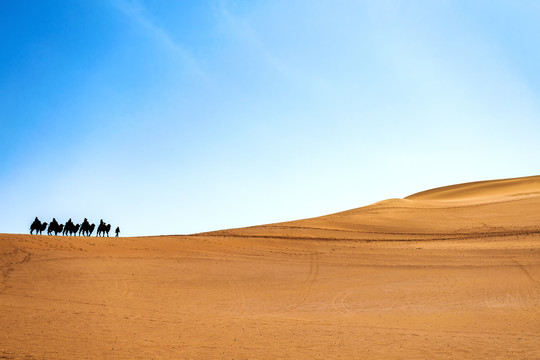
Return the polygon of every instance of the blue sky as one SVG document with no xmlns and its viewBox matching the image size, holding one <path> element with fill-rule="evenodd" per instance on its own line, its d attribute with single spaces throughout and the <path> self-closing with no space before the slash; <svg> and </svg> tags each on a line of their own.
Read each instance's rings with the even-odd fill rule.
<svg viewBox="0 0 540 360">
<path fill-rule="evenodd" d="M 96 223 L 101 217 L 128 236 L 191 233 L 305 218 L 341 211 L 435 187 L 463 182 L 540 174 L 540 3 L 530 0 L 453 1 L 293 0 L 204 0 L 164 1 L 125 0 L 67 1 L 2 1 L 0 12 L 0 232 L 26 233 L 33 218 L 81 221 L 85 217 Z"/>
</svg>

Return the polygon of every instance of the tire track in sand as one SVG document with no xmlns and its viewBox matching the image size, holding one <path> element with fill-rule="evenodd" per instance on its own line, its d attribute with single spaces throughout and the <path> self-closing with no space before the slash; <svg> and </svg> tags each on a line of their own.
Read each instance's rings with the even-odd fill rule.
<svg viewBox="0 0 540 360">
<path fill-rule="evenodd" d="M 241 314 L 244 312 L 246 301 L 246 297 L 245 292 L 243 287 L 237 279 L 229 273 L 225 273 L 224 276 L 226 280 L 232 289 L 235 295 L 234 298 L 235 301 L 231 305 L 229 309 L 229 313 Z"/>
<path fill-rule="evenodd" d="M 538 305 L 540 302 L 540 296 L 539 298 L 540 290 L 540 280 L 536 279 L 527 269 L 525 265 L 524 265 L 513 257 L 510 257 L 510 259 L 514 265 L 516 265 L 525 276 L 526 278 L 532 282 L 535 286 L 535 288 L 531 291 L 530 296 L 533 299 L 534 303 Z"/>
<path fill-rule="evenodd" d="M 15 248 L 14 250 L 0 254 L 0 259 L 7 258 L 5 263 L 0 266 L 0 293 L 4 292 L 10 288 L 8 284 L 9 278 L 11 274 L 15 269 L 16 266 L 24 264 L 30 262 L 31 258 L 31 253 L 23 249 Z"/>
<path fill-rule="evenodd" d="M 510 260 L 511 258 L 512 263 L 514 263 L 522 272 L 529 280 L 537 285 L 537 286 L 540 285 L 540 280 L 534 278 L 524 265 L 515 259 L 516 258 L 511 257 Z"/>
<path fill-rule="evenodd" d="M 306 303 L 309 296 L 311 292 L 312 287 L 316 280 L 318 276 L 319 270 L 319 256 L 318 252 L 314 249 L 312 245 L 305 244 L 310 256 L 308 273 L 306 277 L 302 282 L 299 289 L 298 294 L 295 298 L 294 302 L 291 305 L 282 307 L 276 310 L 276 312 L 284 311 L 289 312 L 297 309 Z"/>
<path fill-rule="evenodd" d="M 350 310 L 346 304 L 346 299 L 356 291 L 356 289 L 354 288 L 350 288 L 346 290 L 338 293 L 332 300 L 332 307 L 337 311 L 344 315 L 349 316 L 354 314 L 354 312 Z"/>
</svg>

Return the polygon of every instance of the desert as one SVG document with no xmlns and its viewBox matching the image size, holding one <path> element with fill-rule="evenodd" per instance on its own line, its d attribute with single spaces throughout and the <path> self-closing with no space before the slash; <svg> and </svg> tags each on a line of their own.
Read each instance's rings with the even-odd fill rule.
<svg viewBox="0 0 540 360">
<path fill-rule="evenodd" d="M 0 359 L 540 359 L 540 175 L 520 178 L 474 182 L 432 189 L 400 199 L 390 199 L 356 209 L 310 219 L 197 234 L 142 237 L 94 237 L 0 234 Z"/>
</svg>

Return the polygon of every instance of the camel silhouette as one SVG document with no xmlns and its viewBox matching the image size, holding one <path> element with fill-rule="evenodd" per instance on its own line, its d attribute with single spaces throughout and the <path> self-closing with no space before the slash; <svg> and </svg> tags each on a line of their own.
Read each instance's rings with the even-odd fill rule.
<svg viewBox="0 0 540 360">
<path fill-rule="evenodd" d="M 101 222 L 99 226 L 98 225 L 97 236 L 105 236 L 106 233 L 108 238 L 109 237 L 109 233 L 111 228 L 111 224 L 107 224 L 101 220 Z"/>
<path fill-rule="evenodd" d="M 93 232 L 95 228 L 95 224 L 93 222 L 89 227 L 88 232 L 88 236 L 92 236 L 91 235 Z"/>
<path fill-rule="evenodd" d="M 65 224 L 59 224 L 55 218 L 49 223 L 45 222 L 42 223 L 37 216 L 30 226 L 30 234 L 42 234 L 46 229 L 48 235 L 53 235 L 57 236 L 60 232 L 63 235 L 75 236 L 79 235 L 87 236 L 91 236 L 96 227 L 94 223 L 90 224 L 88 220 L 85 218 L 82 224 L 74 224 L 70 218 Z M 97 236 L 108 236 L 111 229 L 111 224 L 105 223 L 102 218 L 98 227 Z M 119 228 L 117 228 L 117 235 L 118 237 Z"/>
<path fill-rule="evenodd" d="M 71 217 L 66 223 L 62 232 L 62 233 L 64 236 L 69 233 L 70 234 L 72 234 L 73 230 L 75 226 L 71 219 Z"/>
<path fill-rule="evenodd" d="M 79 231 L 79 235 L 87 236 L 91 236 L 91 235 L 95 228 L 95 224 L 90 224 L 86 218 L 80 226 Z"/>
<path fill-rule="evenodd" d="M 33 234 L 33 231 L 36 231 L 36 236 L 39 232 L 40 236 L 42 233 L 46 228 L 48 223 L 46 222 L 41 223 L 41 221 L 36 217 L 33 223 L 31 224 L 30 229 L 30 234 Z"/>
<path fill-rule="evenodd" d="M 53 231 L 54 233 L 55 237 L 56 235 L 57 237 L 58 233 L 62 233 L 64 226 L 64 224 L 58 224 L 55 219 L 52 220 L 54 221 L 50 223 L 48 229 L 48 235 L 52 235 Z"/>
<path fill-rule="evenodd" d="M 64 225 L 63 235 L 69 234 L 71 236 L 76 236 L 79 230 L 80 226 L 80 224 L 74 225 L 70 218 L 70 220 Z"/>
<path fill-rule="evenodd" d="M 72 235 L 76 236 L 79 230 L 80 226 L 80 224 L 76 224 L 73 228 L 71 232 L 70 230 L 70 235 Z"/>
</svg>

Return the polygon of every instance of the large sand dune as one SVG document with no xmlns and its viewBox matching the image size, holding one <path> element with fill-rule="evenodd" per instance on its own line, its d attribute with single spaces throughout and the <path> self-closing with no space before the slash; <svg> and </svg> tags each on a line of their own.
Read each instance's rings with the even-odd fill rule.
<svg viewBox="0 0 540 360">
<path fill-rule="evenodd" d="M 60 237 L 0 234 L 0 359 L 328 359 L 540 359 L 540 176 L 524 178 L 481 182 L 444 187 L 319 218 L 192 235 L 130 238 Z"/>
</svg>

